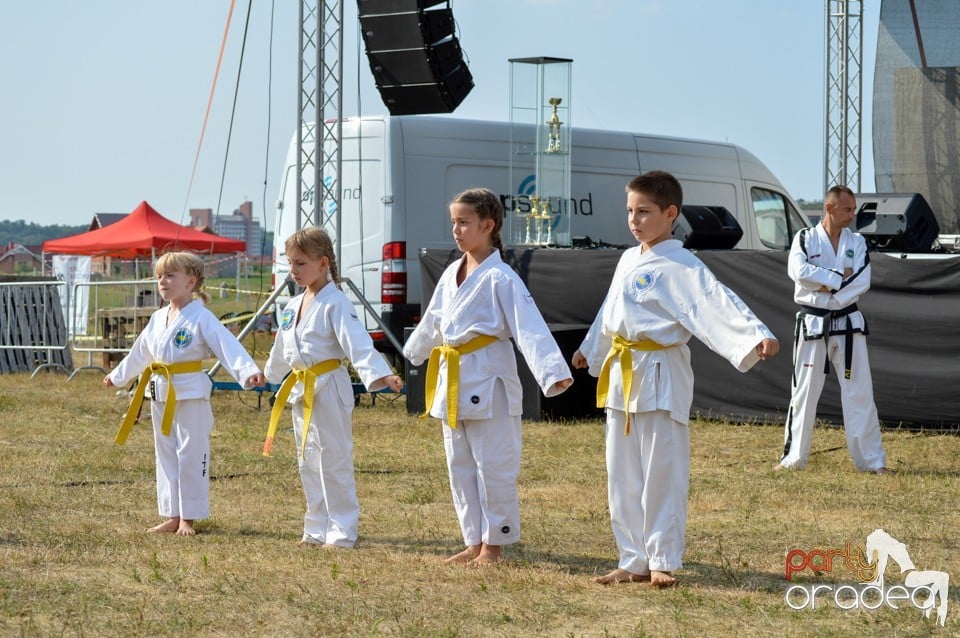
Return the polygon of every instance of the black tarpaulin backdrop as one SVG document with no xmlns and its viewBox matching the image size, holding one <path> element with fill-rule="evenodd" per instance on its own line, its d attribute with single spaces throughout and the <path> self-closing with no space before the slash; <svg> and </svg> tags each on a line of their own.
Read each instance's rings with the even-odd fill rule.
<svg viewBox="0 0 960 638">
<path fill-rule="evenodd" d="M 960 259 L 903 259 L 893 255 L 871 252 L 872 288 L 858 303 L 867 320 L 870 334 L 867 338 L 876 402 L 881 421 L 888 427 L 900 424 L 944 428 L 960 425 L 960 399 L 956 380 L 960 369 Z M 782 422 L 789 405 L 793 330 L 796 307 L 792 300 L 793 284 L 786 274 L 787 252 L 699 251 L 697 255 L 720 280 L 738 294 L 781 340 L 781 354 L 754 367 L 749 373 L 741 373 L 694 338 L 690 342 L 695 388 L 692 414 L 738 421 Z M 521 275 L 548 324 L 591 324 L 603 299 L 622 251 L 606 249 L 507 249 L 504 260 Z M 456 250 L 427 250 L 421 257 L 424 306 L 444 268 L 460 256 Z M 836 373 L 831 369 L 819 405 L 818 418 L 838 424 L 843 423 Z"/>
</svg>

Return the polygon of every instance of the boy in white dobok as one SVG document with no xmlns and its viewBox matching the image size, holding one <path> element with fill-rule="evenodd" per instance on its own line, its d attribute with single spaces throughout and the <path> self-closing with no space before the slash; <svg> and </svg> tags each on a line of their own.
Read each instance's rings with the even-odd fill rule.
<svg viewBox="0 0 960 638">
<path fill-rule="evenodd" d="M 606 409 L 606 454 L 609 506 L 613 530 L 620 556 L 618 568 L 594 580 L 602 584 L 648 581 L 656 587 L 669 587 L 677 582 L 671 572 L 682 567 L 687 513 L 690 450 L 688 424 L 694 381 L 687 342 L 694 335 L 743 373 L 760 360 L 777 354 L 779 342 L 737 295 L 720 283 L 703 263 L 670 235 L 682 203 L 682 188 L 671 174 L 654 170 L 633 179 L 626 187 L 628 226 L 640 245 L 625 251 L 618 264 L 610 288 L 597 317 L 572 360 L 574 367 L 586 368 L 598 378 L 597 405 Z"/>
<path fill-rule="evenodd" d="M 572 384 L 572 376 L 561 352 L 520 277 L 501 260 L 504 209 L 498 196 L 487 188 L 473 188 L 459 194 L 449 206 L 453 237 L 463 256 L 444 271 L 420 322 L 405 344 L 403 355 L 417 365 L 429 359 L 426 382 L 426 408 L 430 415 L 442 419 L 445 452 L 453 498 L 466 548 L 447 559 L 446 563 L 478 566 L 499 562 L 502 546 L 518 542 L 520 535 L 519 497 L 517 482 L 520 467 L 522 394 L 512 339 L 546 396 L 559 394 Z"/>
<path fill-rule="evenodd" d="M 853 219 L 856 206 L 855 196 L 847 186 L 831 187 L 824 199 L 824 218 L 813 228 L 799 231 L 792 242 L 788 263 L 788 274 L 795 283 L 794 301 L 800 305 L 795 328 L 792 397 L 785 425 L 785 440 L 783 454 L 775 469 L 799 469 L 804 467 L 809 457 L 817 406 L 831 361 L 840 385 L 844 428 L 850 455 L 859 470 L 880 474 L 887 473 L 866 345 L 867 324 L 857 305 L 858 299 L 870 289 L 871 270 L 865 238 L 847 228 Z"/>
</svg>

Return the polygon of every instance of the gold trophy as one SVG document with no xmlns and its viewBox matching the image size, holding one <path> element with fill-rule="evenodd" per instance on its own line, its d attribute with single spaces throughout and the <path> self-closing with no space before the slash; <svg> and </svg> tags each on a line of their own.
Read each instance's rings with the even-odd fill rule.
<svg viewBox="0 0 960 638">
<path fill-rule="evenodd" d="M 558 107 L 562 100 L 560 97 L 551 97 L 547 100 L 553 108 L 552 117 L 547 121 L 548 129 L 548 143 L 545 153 L 556 153 L 561 151 L 560 136 L 560 128 L 562 123 L 558 114 Z"/>
<path fill-rule="evenodd" d="M 525 244 L 529 244 L 533 243 L 532 230 L 531 226 L 534 224 L 534 220 L 538 217 L 538 211 L 540 199 L 537 195 L 531 195 L 529 198 L 531 205 L 531 212 L 526 217 L 527 221 L 526 225 Z M 538 229 L 538 235 L 539 233 L 539 227 Z"/>
<path fill-rule="evenodd" d="M 540 202 L 540 207 L 539 214 L 536 216 L 537 220 L 537 244 L 550 244 L 552 241 L 552 223 L 553 215 L 550 208 L 550 198 L 542 198 Z M 546 228 L 546 234 L 543 233 L 544 225 Z"/>
</svg>

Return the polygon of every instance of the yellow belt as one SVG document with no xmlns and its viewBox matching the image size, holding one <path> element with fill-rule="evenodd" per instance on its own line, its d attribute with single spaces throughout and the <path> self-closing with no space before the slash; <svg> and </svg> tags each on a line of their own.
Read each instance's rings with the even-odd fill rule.
<svg viewBox="0 0 960 638">
<path fill-rule="evenodd" d="M 316 377 L 334 371 L 341 365 L 341 361 L 337 359 L 330 359 L 318 363 L 307 369 L 293 370 L 282 383 L 275 397 L 268 430 L 264 444 L 262 456 L 269 456 L 273 441 L 284 406 L 294 386 L 299 382 L 303 382 L 304 388 L 303 398 L 304 406 L 301 447 L 301 458 L 305 453 L 306 441 L 312 412 Z"/>
<path fill-rule="evenodd" d="M 202 372 L 202 360 L 167 364 L 157 362 L 153 363 L 141 373 L 138 384 L 118 432 L 114 441 L 119 445 L 124 445 L 140 412 L 147 385 L 153 374 L 164 376 L 168 382 L 166 400 L 161 423 L 161 433 L 168 437 L 171 431 L 176 399 L 176 392 L 170 376 L 176 374 Z"/>
<path fill-rule="evenodd" d="M 434 348 L 431 352 L 428 364 L 425 383 L 426 399 L 426 409 L 421 418 L 426 417 L 432 406 L 435 396 L 439 373 L 439 364 L 441 356 L 447 360 L 447 424 L 452 428 L 457 428 L 457 415 L 459 388 L 459 378 L 460 356 L 474 352 L 498 341 L 498 338 L 488 335 L 480 335 L 459 346 L 442 345 Z"/>
<path fill-rule="evenodd" d="M 626 415 L 625 435 L 630 433 L 630 415 L 629 402 L 631 393 L 633 377 L 631 350 L 650 351 L 662 350 L 672 346 L 665 346 L 651 340 L 631 341 L 626 340 L 619 336 L 615 335 L 609 352 L 603 363 L 597 383 L 597 407 L 602 408 L 606 407 L 607 397 L 609 389 L 609 380 L 610 364 L 614 357 L 619 357 L 624 396 L 624 408 Z"/>
</svg>

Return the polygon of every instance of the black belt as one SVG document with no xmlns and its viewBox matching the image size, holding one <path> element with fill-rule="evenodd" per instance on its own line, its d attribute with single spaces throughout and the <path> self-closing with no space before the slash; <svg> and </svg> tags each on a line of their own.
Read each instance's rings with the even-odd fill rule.
<svg viewBox="0 0 960 638">
<path fill-rule="evenodd" d="M 833 310 L 801 305 L 801 315 L 798 319 L 797 330 L 798 338 L 802 322 L 802 315 L 813 315 L 824 318 L 825 326 L 822 337 L 827 346 L 831 334 L 843 334 L 845 338 L 844 345 L 844 362 L 845 366 L 844 377 L 849 380 L 851 376 L 853 345 L 853 336 L 854 332 L 850 315 L 859 310 L 857 304 L 855 303 L 843 308 Z M 846 325 L 844 330 L 834 333 L 832 329 L 833 320 L 846 316 Z M 824 373 L 829 375 L 829 350 L 825 359 Z"/>
</svg>

